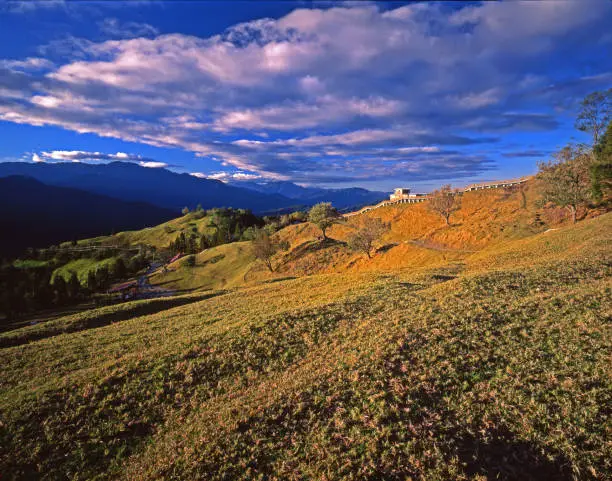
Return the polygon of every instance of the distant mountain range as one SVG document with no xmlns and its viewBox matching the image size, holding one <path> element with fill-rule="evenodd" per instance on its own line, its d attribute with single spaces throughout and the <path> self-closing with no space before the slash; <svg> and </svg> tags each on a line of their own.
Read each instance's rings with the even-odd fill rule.
<svg viewBox="0 0 612 481">
<path fill-rule="evenodd" d="M 337 209 L 343 209 L 354 208 L 369 204 L 375 203 L 389 196 L 386 192 L 371 191 L 360 188 L 328 189 L 312 187 L 303 187 L 288 181 L 239 181 L 232 183 L 232 185 L 266 194 L 275 194 L 297 200 L 307 205 L 313 205 L 320 202 L 331 202 Z"/>
<path fill-rule="evenodd" d="M 107 164 L 61 163 L 43 163 L 8 162 L 0 164 L 0 177 L 15 175 L 28 176 L 48 185 L 75 188 L 123 200 L 145 202 L 161 207 L 179 210 L 186 206 L 193 208 L 200 204 L 203 208 L 222 207 L 247 208 L 259 214 L 311 206 L 319 202 L 332 202 L 338 209 L 348 209 L 379 201 L 387 195 L 382 192 L 374 192 L 359 188 L 337 189 L 327 189 L 304 187 L 288 182 L 279 181 L 265 182 L 239 182 L 227 184 L 217 180 L 198 178 L 188 174 L 178 174 L 165 169 L 155 169 L 142 167 L 132 163 L 114 162 Z"/>
<path fill-rule="evenodd" d="M 222 207 L 248 208 L 255 212 L 264 212 L 288 207 L 296 202 L 281 196 L 264 194 L 227 185 L 217 180 L 201 179 L 188 174 L 177 174 L 165 169 L 145 168 L 132 163 L 114 162 L 107 164 L 61 163 L 0 163 L 0 177 L 15 175 L 27 176 L 49 185 L 75 188 L 123 200 L 144 202 L 178 211 L 186 206 L 193 208 L 200 204 L 203 208 Z"/>
<path fill-rule="evenodd" d="M 188 174 L 177 174 L 165 169 L 154 169 L 123 162 L 96 165 L 77 163 L 36 164 L 21 162 L 7 162 L 0 165 L 0 255 L 16 255 L 27 247 L 42 247 L 71 239 L 107 235 L 114 231 L 139 229 L 159 224 L 179 215 L 183 207 L 195 208 L 198 204 L 206 209 L 217 207 L 247 208 L 260 215 L 307 208 L 319 202 L 332 202 L 338 209 L 347 210 L 382 200 L 387 194 L 358 188 L 340 189 L 327 189 L 304 187 L 288 182 L 242 182 L 235 184 L 226 184 L 217 180 L 198 178 Z"/>
<path fill-rule="evenodd" d="M 178 210 L 168 209 L 140 202 L 130 202 L 76 189 L 46 185 L 30 177 L 16 176 L 0 178 L 0 256 L 18 255 L 28 247 L 44 247 L 73 239 L 105 235 L 124 230 L 139 229 L 165 222 L 179 215 Z"/>
</svg>

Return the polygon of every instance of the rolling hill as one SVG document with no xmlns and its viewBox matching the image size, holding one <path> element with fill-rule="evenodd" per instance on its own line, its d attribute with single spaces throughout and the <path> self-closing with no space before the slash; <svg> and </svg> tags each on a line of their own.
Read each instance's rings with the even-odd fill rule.
<svg viewBox="0 0 612 481">
<path fill-rule="evenodd" d="M 326 274 L 267 282 L 238 289 L 172 299 L 135 302 L 88 312 L 0 335 L 27 338 L 36 329 L 34 341 L 0 349 L 2 362 L 0 410 L 0 466 L 7 479 L 252 479 L 256 478 L 351 479 L 570 479 L 605 479 L 610 472 L 605 441 L 605 406 L 609 405 L 609 330 L 605 327 L 610 305 L 608 252 L 612 218 L 609 214 L 579 224 L 503 243 L 445 267 Z"/>
<path fill-rule="evenodd" d="M 276 259 L 277 271 L 270 274 L 252 258 L 247 242 L 223 245 L 198 253 L 195 268 L 178 261 L 157 282 L 195 290 L 187 295 L 132 302 L 86 311 L 0 334 L 0 471 L 6 479 L 213 479 L 445 480 L 608 479 L 611 473 L 608 440 L 610 394 L 610 251 L 612 212 L 572 224 L 536 204 L 537 191 L 530 185 L 525 207 L 516 193 L 501 191 L 467 193 L 449 228 L 422 205 L 391 206 L 366 214 L 390 220 L 392 227 L 371 262 L 347 250 L 343 240 L 358 217 L 332 228 L 330 242 L 316 241 L 317 231 L 307 223 L 287 227 L 276 234 L 292 246 Z"/>
</svg>

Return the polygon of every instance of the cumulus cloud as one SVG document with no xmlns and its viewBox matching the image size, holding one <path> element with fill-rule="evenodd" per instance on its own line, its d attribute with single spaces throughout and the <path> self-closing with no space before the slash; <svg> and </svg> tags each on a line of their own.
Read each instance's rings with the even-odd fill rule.
<svg viewBox="0 0 612 481">
<path fill-rule="evenodd" d="M 477 146 L 498 141 L 499 134 L 510 131 L 550 131 L 559 127 L 558 112 L 568 101 L 609 83 L 611 63 L 599 62 L 599 70 L 568 85 L 566 71 L 587 53 L 578 49 L 586 43 L 596 45 L 608 32 L 612 3 L 554 2 L 490 2 L 453 8 L 443 4 L 415 4 L 384 10 L 375 5 L 345 5 L 324 9 L 298 9 L 279 19 L 262 19 L 236 25 L 219 35 L 203 38 L 181 34 L 161 35 L 144 25 L 125 25 L 108 18 L 102 27 L 123 37 L 98 43 L 75 39 L 81 56 L 40 71 L 0 65 L 0 119 L 17 123 L 53 126 L 162 147 L 182 148 L 246 173 L 301 182 L 345 182 L 386 177 L 413 179 L 444 178 L 451 179 L 472 176 L 494 168 L 494 160 Z M 541 59 L 544 54 L 555 58 L 549 65 Z M 136 162 L 157 162 L 149 159 L 131 159 Z M 571 41 L 573 35 L 580 35 L 581 42 Z"/>
</svg>

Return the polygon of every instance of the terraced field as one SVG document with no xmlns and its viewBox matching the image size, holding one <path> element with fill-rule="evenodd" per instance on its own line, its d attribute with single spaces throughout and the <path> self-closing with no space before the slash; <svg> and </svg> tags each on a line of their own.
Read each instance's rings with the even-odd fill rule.
<svg viewBox="0 0 612 481">
<path fill-rule="evenodd" d="M 612 214 L 607 215 L 538 235 L 503 238 L 477 253 L 392 270 L 348 271 L 294 278 L 278 273 L 277 278 L 174 298 L 145 301 L 100 309 L 3 334 L 0 338 L 0 470 L 3 479 L 306 479 L 431 479 L 609 479 L 612 474 L 610 444 L 610 239 Z"/>
</svg>

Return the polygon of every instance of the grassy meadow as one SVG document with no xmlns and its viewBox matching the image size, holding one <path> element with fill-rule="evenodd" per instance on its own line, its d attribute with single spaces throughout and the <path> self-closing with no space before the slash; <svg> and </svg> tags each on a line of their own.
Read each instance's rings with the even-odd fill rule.
<svg viewBox="0 0 612 481">
<path fill-rule="evenodd" d="M 286 228 L 279 236 L 297 230 L 283 268 L 268 276 L 238 242 L 199 253 L 195 267 L 171 270 L 161 282 L 173 283 L 189 268 L 194 274 L 180 282 L 202 290 L 183 296 L 132 302 L 93 310 L 0 334 L 0 470 L 3 479 L 219 479 L 324 479 L 447 480 L 530 479 L 605 480 L 612 476 L 610 435 L 610 252 L 611 214 L 528 235 L 530 213 L 519 209 L 504 213 L 506 226 L 516 217 L 517 228 L 480 244 L 461 232 L 477 232 L 480 221 L 467 216 L 447 233 L 425 227 L 408 238 L 445 240 L 456 252 L 403 244 L 398 247 L 427 253 L 419 262 L 416 254 L 393 270 L 381 259 L 399 246 L 374 256 L 379 268 L 360 267 L 342 248 L 341 225 L 333 229 L 334 242 L 317 249 L 305 224 Z M 302 246 L 304 257 L 328 258 L 333 268 L 303 276 L 295 249 Z"/>
</svg>

